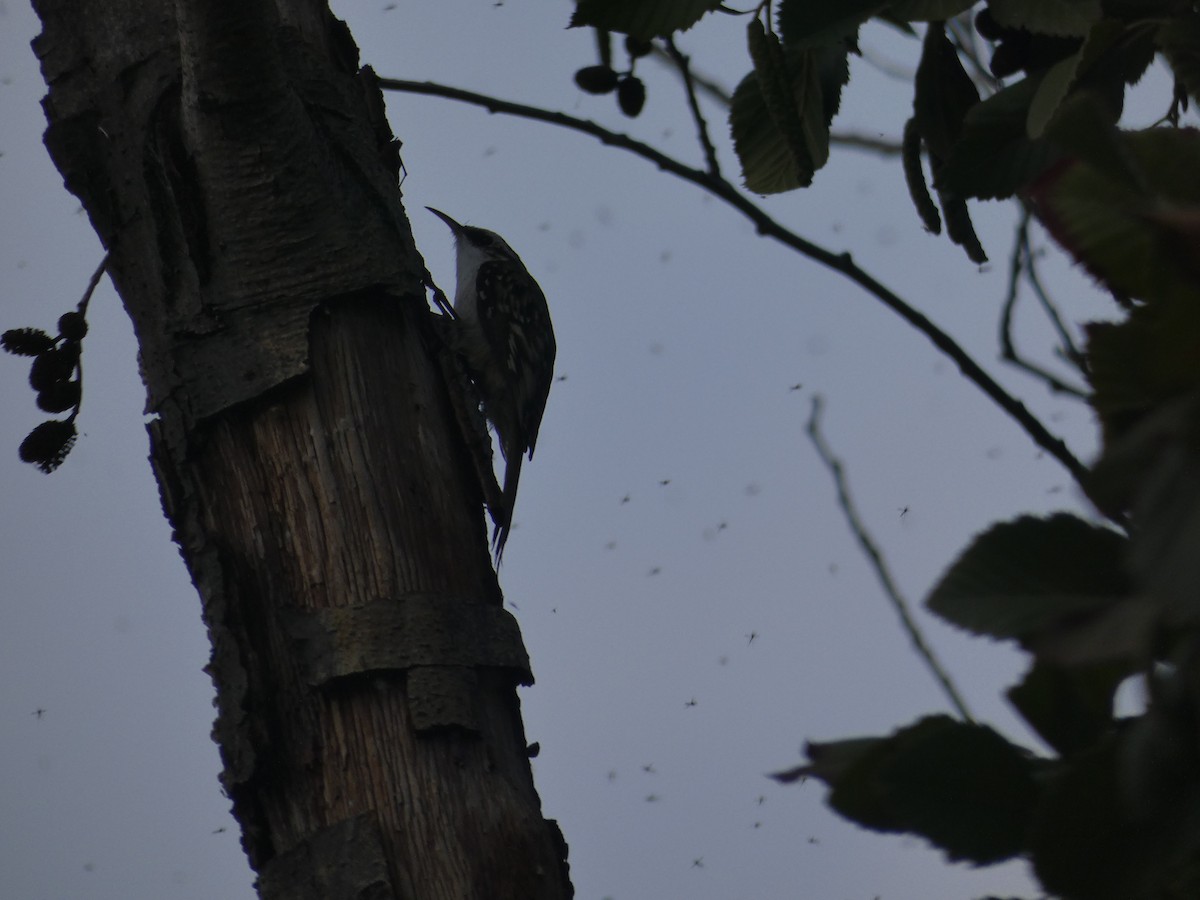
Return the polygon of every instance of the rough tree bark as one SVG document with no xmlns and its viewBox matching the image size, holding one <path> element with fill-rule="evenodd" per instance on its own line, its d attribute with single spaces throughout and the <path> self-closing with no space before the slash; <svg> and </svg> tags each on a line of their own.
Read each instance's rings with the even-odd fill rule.
<svg viewBox="0 0 1200 900">
<path fill-rule="evenodd" d="M 417 254 L 397 190 L 398 156 L 370 70 L 359 70 L 357 47 L 321 0 L 34 0 L 45 30 L 35 43 L 48 86 L 46 147 L 110 253 L 109 271 L 136 328 L 150 412 L 151 457 L 175 536 L 201 596 L 212 643 L 223 776 L 262 895 L 271 898 L 560 898 L 572 896 L 561 835 L 539 812 L 515 688 L 531 681 L 527 659 L 489 563 L 480 488 L 443 378 Z"/>
</svg>

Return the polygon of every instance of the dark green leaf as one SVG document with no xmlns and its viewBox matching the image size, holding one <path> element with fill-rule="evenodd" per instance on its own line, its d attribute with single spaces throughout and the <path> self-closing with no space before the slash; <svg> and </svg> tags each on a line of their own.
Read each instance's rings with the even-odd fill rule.
<svg viewBox="0 0 1200 900">
<path fill-rule="evenodd" d="M 1113 697 L 1118 686 L 1132 671 L 1131 665 L 1111 665 L 1067 668 L 1038 662 L 1033 665 L 1020 683 L 1007 691 L 1008 699 L 1032 728 L 1052 747 L 1061 754 L 1070 755 L 1092 746 L 1113 728 Z"/>
<path fill-rule="evenodd" d="M 1154 403 L 1144 419 L 1126 433 L 1106 441 L 1105 453 L 1094 468 L 1093 492 L 1106 507 L 1129 511 L 1137 527 L 1133 532 L 1127 568 L 1141 595 L 1140 610 L 1152 629 L 1194 627 L 1200 620 L 1200 553 L 1200 464 L 1200 391 L 1193 390 L 1171 400 Z M 1189 334 L 1197 335 L 1197 322 L 1191 322 Z M 1144 658 L 1149 639 L 1139 649 Z"/>
<path fill-rule="evenodd" d="M 1195 811 L 1198 800 L 1194 762 L 1163 766 L 1162 752 L 1173 755 L 1171 749 L 1164 747 L 1138 723 L 1093 750 L 1078 756 L 1049 783 L 1030 832 L 1032 866 L 1046 891 L 1066 900 L 1130 900 L 1134 898 L 1184 899 L 1200 896 L 1200 872 L 1195 863 L 1200 842 L 1200 831 Z M 1195 739 L 1189 735 L 1185 747 Z"/>
<path fill-rule="evenodd" d="M 848 72 L 844 46 L 813 50 L 782 50 L 782 59 L 766 68 L 753 71 L 736 88 L 730 110 L 730 126 L 735 148 L 741 162 L 744 182 L 749 190 L 763 194 L 776 193 L 810 185 L 814 173 L 828 160 L 829 123 L 837 108 L 841 89 Z"/>
<path fill-rule="evenodd" d="M 945 716 L 932 716 L 903 729 L 884 740 L 850 747 L 854 751 L 833 777 L 829 804 L 842 815 L 873 830 L 919 834 L 944 850 L 950 858 L 985 864 L 1009 858 L 1022 851 L 1024 835 L 1037 797 L 1032 758 L 986 726 L 961 722 Z M 814 745 L 810 750 L 823 749 L 830 745 Z"/>
<path fill-rule="evenodd" d="M 889 15 L 903 21 L 923 21 L 927 22 L 951 19 L 974 6 L 978 0 L 897 0 L 887 10 Z"/>
<path fill-rule="evenodd" d="M 816 168 L 809 146 L 804 119 L 805 105 L 811 103 L 809 71 L 812 63 L 806 51 L 786 58 L 777 34 L 767 31 L 759 19 L 755 17 L 749 21 L 747 28 L 748 51 L 754 64 L 754 75 L 769 118 L 791 154 L 794 168 L 803 182 L 807 184 Z"/>
<path fill-rule="evenodd" d="M 1027 129 L 1031 137 L 1040 137 L 1067 97 L 1074 89 L 1085 89 L 1091 92 L 1095 102 L 1105 107 L 1105 119 L 1114 124 L 1119 118 L 1123 107 L 1125 83 L 1135 83 L 1153 58 L 1154 47 L 1145 28 L 1131 29 L 1112 17 L 1097 21 L 1078 50 L 1051 66 L 1045 74 L 1031 103 Z"/>
<path fill-rule="evenodd" d="M 1125 321 L 1113 323 L 1090 323 L 1087 328 L 1088 379 L 1094 391 L 1090 401 L 1101 419 L 1107 444 L 1122 434 L 1143 415 L 1161 403 L 1185 393 L 1200 380 L 1200 364 L 1192 336 L 1200 332 L 1200 309 L 1182 300 L 1135 307 Z"/>
<path fill-rule="evenodd" d="M 811 762 L 807 773 L 831 785 L 837 781 L 849 768 L 863 759 L 866 754 L 884 742 L 883 738 L 867 737 L 828 742 L 809 742 L 804 749 Z"/>
<path fill-rule="evenodd" d="M 932 717 L 916 725 L 900 742 L 881 775 L 888 788 L 890 801 L 899 812 L 907 829 L 921 835 L 943 849 L 951 860 L 967 860 L 976 864 L 990 864 L 1020 854 L 1037 797 L 1032 758 L 987 726 L 964 723 L 944 717 Z"/>
<path fill-rule="evenodd" d="M 977 104 L 968 112 L 960 135 L 944 165 L 934 174 L 935 184 L 963 198 L 997 199 L 1010 197 L 1039 177 L 1060 153 L 1045 139 L 1031 140 L 1025 132 L 1029 106 L 1039 83 L 1038 79 L 1030 77 L 1009 86 Z"/>
<path fill-rule="evenodd" d="M 1083 36 L 1101 16 L 1101 0 L 989 0 L 989 7 L 994 18 L 1002 26 L 1023 29 L 1035 33 L 1062 36 Z"/>
<path fill-rule="evenodd" d="M 577 0 L 576 9 L 570 21 L 570 27 L 589 26 L 604 30 L 619 32 L 643 40 L 668 36 L 675 32 L 687 30 L 706 14 L 721 5 L 721 0 Z"/>
<path fill-rule="evenodd" d="M 1094 130 L 1068 136 L 1056 123 L 1049 136 L 1057 141 L 1072 140 L 1071 147 L 1087 155 L 1057 168 L 1040 181 L 1031 195 L 1040 220 L 1073 257 L 1112 289 L 1123 294 L 1160 303 L 1196 304 L 1190 300 L 1200 285 L 1200 141 L 1200 133 L 1183 129 L 1154 129 L 1132 133 L 1113 133 L 1106 143 L 1093 136 Z M 1187 311 L 1180 309 L 1177 316 L 1188 317 Z"/>
<path fill-rule="evenodd" d="M 784 43 L 789 47 L 811 47 L 832 45 L 853 37 L 861 24 L 889 5 L 889 0 L 782 0 L 778 15 L 778 24 Z"/>
<path fill-rule="evenodd" d="M 978 537 L 950 567 L 926 600 L 928 608 L 940 617 L 973 633 L 999 638 L 1030 638 L 1073 616 L 1106 607 L 1128 592 L 1129 586 L 1120 562 L 1127 541 L 1115 532 L 1092 525 L 1068 514 L 1057 514 L 1047 519 L 1025 516 L 1011 522 L 996 525 Z"/>
<path fill-rule="evenodd" d="M 1136 191 L 1142 189 L 1144 181 L 1135 158 L 1123 141 L 1115 119 L 1102 101 L 1091 92 L 1079 92 L 1062 103 L 1046 131 L 1046 137 L 1061 150 L 1082 160 L 1122 186 Z"/>
</svg>

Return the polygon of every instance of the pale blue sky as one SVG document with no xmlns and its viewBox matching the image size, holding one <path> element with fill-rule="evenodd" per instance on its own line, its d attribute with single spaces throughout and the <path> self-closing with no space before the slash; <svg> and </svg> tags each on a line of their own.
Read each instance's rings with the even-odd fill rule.
<svg viewBox="0 0 1200 900">
<path fill-rule="evenodd" d="M 778 787 L 763 774 L 797 763 L 802 741 L 884 732 L 947 705 L 913 654 L 835 507 L 832 485 L 802 433 L 813 391 L 826 396 L 826 435 L 845 461 L 859 505 L 914 604 L 973 533 L 1000 517 L 1079 506 L 1068 478 L 920 336 L 853 285 L 756 236 L 741 216 L 637 159 L 580 136 L 427 97 L 387 96 L 408 173 L 403 189 L 421 251 L 447 291 L 452 277 L 450 236 L 423 205 L 504 234 L 545 288 L 558 334 L 559 374 L 523 488 L 501 580 L 520 622 L 538 682 L 521 697 L 545 814 L 563 825 L 580 900 L 779 898 L 946 900 L 1025 891 L 1021 864 L 981 871 L 948 866 L 919 840 L 867 834 L 828 812 L 820 786 Z M 29 900 L 249 899 L 252 881 L 218 785 L 206 643 L 197 598 L 169 536 L 148 464 L 134 338 L 107 281 L 92 304 L 80 444 L 60 471 L 48 477 L 17 461 L 16 444 L 38 420 L 22 360 L 0 356 L 0 471 L 5 490 L 0 522 L 0 896 Z M 955 246 L 921 231 L 896 162 L 838 149 L 812 189 L 766 201 L 772 213 L 809 238 L 854 258 L 942 325 L 1085 457 L 1095 446 L 1090 412 L 996 362 L 996 325 L 1014 210 L 998 203 L 976 208 L 992 267 L 980 273 Z M 642 119 L 624 120 L 610 98 L 580 95 L 571 73 L 594 60 L 591 33 L 565 30 L 568 3 L 338 3 L 368 61 L 383 75 L 440 81 L 593 118 L 695 163 L 700 157 L 678 87 L 654 62 L 642 62 L 650 96 Z M 46 326 L 75 304 L 102 251 L 40 144 L 42 83 L 28 43 L 38 26 L 26 3 L 0 0 L 0 327 Z M 920 620 L 977 714 L 1021 742 L 1033 743 L 999 698 L 1023 664 L 1005 648 L 958 635 L 922 614 Z M 837 127 L 896 136 L 909 111 L 909 90 L 856 61 Z M 722 16 L 680 39 L 698 66 L 731 86 L 748 69 L 741 22 Z M 1110 314 L 1107 303 L 1053 258 L 1047 272 L 1071 320 Z M 911 64 L 918 46 L 877 27 L 863 35 L 872 51 Z M 1029 303 L 1019 331 L 1030 351 L 1047 359 L 1049 332 Z M 736 172 L 719 110 L 708 109 L 727 172 Z"/>
</svg>

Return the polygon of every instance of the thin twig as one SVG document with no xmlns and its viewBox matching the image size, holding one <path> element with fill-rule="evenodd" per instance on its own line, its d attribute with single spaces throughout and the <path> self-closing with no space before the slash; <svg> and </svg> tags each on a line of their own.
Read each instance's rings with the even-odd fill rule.
<svg viewBox="0 0 1200 900">
<path fill-rule="evenodd" d="M 884 157 L 899 156 L 901 152 L 901 144 L 899 140 L 887 138 L 881 133 L 875 136 L 851 132 L 831 132 L 830 139 L 830 144 L 867 151 Z"/>
<path fill-rule="evenodd" d="M 690 59 L 680 51 L 671 37 L 667 37 L 664 42 L 668 53 L 679 73 L 684 86 L 690 110 L 698 133 L 698 137 L 706 160 L 708 172 L 719 179 L 721 175 L 716 149 L 710 137 L 706 120 L 704 118 L 698 102 L 696 87 L 690 69 Z"/>
<path fill-rule="evenodd" d="M 101 279 L 107 270 L 111 256 L 111 252 L 106 252 L 98 266 L 91 276 L 81 299 L 77 305 L 77 312 L 86 319 L 86 316 L 90 302 Z M 71 412 L 65 421 L 72 424 L 81 413 L 83 395 L 82 395 L 84 380 L 83 381 L 82 353 L 78 353 L 75 363 L 75 378 L 79 385 L 79 396 Z"/>
<path fill-rule="evenodd" d="M 1022 211 L 1014 239 L 1009 269 L 1009 278 L 1000 318 L 999 339 L 1002 360 L 1042 380 L 1051 391 L 1068 394 L 1086 400 L 1087 392 L 1068 383 L 1047 369 L 1022 357 L 1016 349 L 1012 331 L 1016 302 L 1019 296 L 1020 279 L 1028 264 L 1028 228 L 1030 220 L 1030 210 L 1026 207 Z M 1058 321 L 1057 316 L 1052 314 L 1051 321 Z"/>
<path fill-rule="evenodd" d="M 110 260 L 110 253 L 106 252 L 99 265 L 90 278 L 82 298 L 77 306 L 77 310 L 85 316 L 91 299 L 102 277 L 106 271 Z"/>
<path fill-rule="evenodd" d="M 457 319 L 458 315 L 442 290 L 435 282 L 430 272 L 425 268 L 423 274 L 423 279 L 425 287 L 429 289 L 433 296 L 435 304 L 442 313 L 444 315 L 451 319 Z"/>
<path fill-rule="evenodd" d="M 702 92 L 708 95 L 709 99 L 726 108 L 732 104 L 732 92 L 713 77 L 690 70 L 693 84 Z M 677 72 L 678 68 L 670 52 L 666 48 L 654 43 L 652 57 L 665 66 Z"/>
<path fill-rule="evenodd" d="M 835 484 L 839 504 L 850 528 L 872 566 L 885 593 L 896 612 L 915 650 L 945 694 L 950 704 L 965 721 L 972 721 L 972 716 L 949 674 L 945 670 L 926 641 L 910 610 L 908 603 L 899 590 L 881 552 L 868 532 L 851 498 L 848 485 L 841 462 L 833 453 L 820 431 L 820 419 L 822 400 L 819 395 L 813 397 L 811 413 L 806 428 L 809 437 L 822 461 L 830 472 Z"/>
<path fill-rule="evenodd" d="M 1037 272 L 1035 257 L 1030 240 L 1027 228 L 1022 239 L 1024 260 L 1025 276 L 1039 302 L 1059 337 L 1061 344 L 1061 354 L 1081 372 L 1086 374 L 1087 369 L 1085 356 L 1078 348 L 1064 324 L 1056 306 L 1048 295 Z"/>
<path fill-rule="evenodd" d="M 382 78 L 378 82 L 385 89 L 446 98 L 480 106 L 490 111 L 547 123 L 587 134 L 607 145 L 626 150 L 653 163 L 661 169 L 700 187 L 738 211 L 755 225 L 760 234 L 769 237 L 853 281 L 919 331 L 939 350 L 955 363 L 966 378 L 977 386 L 1019 425 L 1035 443 L 1063 465 L 1085 493 L 1090 495 L 1090 475 L 1087 469 L 1071 452 L 1061 438 L 1051 433 L 1021 402 L 1006 391 L 951 337 L 925 316 L 856 264 L 849 252 L 835 253 L 796 234 L 777 222 L 728 181 L 682 163 L 656 149 L 625 134 L 611 131 L 593 122 L 558 112 L 502 100 L 473 92 L 434 83 Z"/>
</svg>

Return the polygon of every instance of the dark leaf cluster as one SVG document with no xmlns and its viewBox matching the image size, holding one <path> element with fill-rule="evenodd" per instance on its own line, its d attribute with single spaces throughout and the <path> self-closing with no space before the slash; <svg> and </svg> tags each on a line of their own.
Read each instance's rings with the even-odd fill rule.
<svg viewBox="0 0 1200 900">
<path fill-rule="evenodd" d="M 978 723 L 931 715 L 886 736 L 808 744 L 808 763 L 774 776 L 784 783 L 813 776 L 830 786 L 829 802 L 841 815 L 873 830 L 921 835 L 953 859 L 983 866 L 1021 856 L 1029 859 L 1044 888 L 1059 897 L 1093 900 L 1120 900 L 1131 897 L 1193 898 L 1200 889 L 1200 824 L 1192 812 L 1200 795 L 1200 742 L 1191 687 L 1184 674 L 1199 653 L 1190 639 L 1168 638 L 1161 630 L 1165 611 L 1138 595 L 1126 562 L 1137 547 L 1118 533 L 1063 513 L 1043 519 L 1028 516 L 995 526 L 978 537 L 949 568 L 928 598 L 929 609 L 954 625 L 981 636 L 1014 641 L 1034 657 L 1023 679 L 1006 693 L 1011 704 L 1053 753 L 1039 756 Z M 1142 715 L 1120 718 L 1113 713 L 1117 686 L 1141 670 L 1148 647 L 1160 664 L 1149 680 L 1154 703 Z"/>
<path fill-rule="evenodd" d="M 928 716 L 889 735 L 809 744 L 808 763 L 777 776 L 783 782 L 817 778 L 830 786 L 829 802 L 840 814 L 870 829 L 921 835 L 953 859 L 983 865 L 1019 857 L 1029 860 L 1046 893 L 1069 900 L 1181 900 L 1200 895 L 1200 513 L 1200 130 L 1179 127 L 1182 115 L 1200 95 L 1200 11 L 1191 0 L 772 0 L 738 10 L 697 0 L 580 0 L 573 23 L 648 38 L 669 37 L 712 10 L 745 16 L 749 71 L 733 94 L 728 121 L 747 190 L 767 195 L 807 186 L 829 157 L 830 129 L 862 27 L 878 22 L 920 41 L 912 104 L 902 143 L 902 169 L 921 222 L 930 233 L 945 233 L 976 264 L 987 258 L 970 219 L 971 201 L 1017 198 L 1067 253 L 1113 296 L 1124 319 L 1090 324 L 1080 360 L 1104 437 L 1099 462 L 1079 479 L 1089 498 L 1124 533 L 1066 514 L 1001 523 L 975 538 L 927 597 L 929 611 L 972 634 L 1011 643 L 1030 656 L 1028 670 L 1005 696 L 1043 745 L 1037 753 L 966 717 Z M 1157 57 L 1164 60 L 1176 82 L 1154 127 L 1121 128 L 1126 94 Z M 1146 701 L 1137 714 L 1118 716 L 1114 705 L 1119 686 L 1140 679 Z"/>
</svg>

